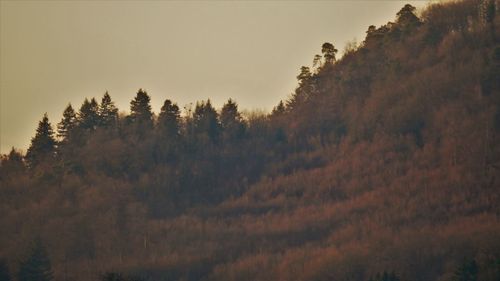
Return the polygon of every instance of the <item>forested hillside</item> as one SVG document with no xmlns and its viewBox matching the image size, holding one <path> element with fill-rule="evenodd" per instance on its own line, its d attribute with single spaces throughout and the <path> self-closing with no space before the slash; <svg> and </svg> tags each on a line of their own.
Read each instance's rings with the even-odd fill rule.
<svg viewBox="0 0 500 281">
<path fill-rule="evenodd" d="M 270 113 L 243 113 L 231 98 L 218 110 L 207 100 L 183 109 L 167 98 L 159 113 L 152 112 L 148 93 L 140 88 L 130 105 L 130 113 L 119 113 L 108 93 L 98 99 L 87 97 L 78 109 L 68 105 L 59 121 L 43 117 L 25 155 L 14 149 L 0 160 L 0 280 L 38 280 L 170 280 L 397 281 L 500 281 L 500 2 L 495 0 L 469 0 L 434 4 L 419 12 L 406 4 L 386 26 L 368 26 L 364 42 L 347 44 L 341 56 L 333 43 L 324 43 L 310 65 L 299 69 L 297 90 Z"/>
</svg>

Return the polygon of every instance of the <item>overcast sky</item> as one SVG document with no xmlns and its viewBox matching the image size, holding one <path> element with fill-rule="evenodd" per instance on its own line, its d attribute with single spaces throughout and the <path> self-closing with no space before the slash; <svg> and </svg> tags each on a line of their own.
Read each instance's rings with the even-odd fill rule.
<svg viewBox="0 0 500 281">
<path fill-rule="evenodd" d="M 99 100 L 107 89 L 121 111 L 128 111 L 130 102 L 139 88 L 144 88 L 150 94 L 154 111 L 158 112 L 164 100 L 168 98 L 178 103 L 181 108 L 186 104 L 209 98 L 218 109 L 229 98 L 235 99 L 241 109 L 270 109 L 294 90 L 299 67 L 312 64 L 313 55 L 320 53 L 322 42 L 329 41 L 341 51 L 347 42 L 356 39 L 361 42 L 369 25 L 380 25 L 393 20 L 398 10 L 407 2 L 421 9 L 428 3 L 424 1 L 288 1 L 268 2 L 222 1 L 218 2 L 126 1 L 0 1 L 0 152 L 7 153 L 12 146 L 25 151 L 43 114 L 47 112 L 54 127 L 60 121 L 63 110 L 70 101 L 77 110 L 85 97 L 95 97 Z"/>
</svg>

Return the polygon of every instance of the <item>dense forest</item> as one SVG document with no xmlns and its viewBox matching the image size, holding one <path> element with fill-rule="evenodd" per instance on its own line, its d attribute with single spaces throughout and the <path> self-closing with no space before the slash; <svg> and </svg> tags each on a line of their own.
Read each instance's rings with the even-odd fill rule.
<svg viewBox="0 0 500 281">
<path fill-rule="evenodd" d="M 69 104 L 57 124 L 44 115 L 25 155 L 14 148 L 0 159 L 0 280 L 36 281 L 131 280 L 152 280 L 367 281 L 500 281 L 500 5 L 498 0 L 468 0 L 433 4 L 420 12 L 406 4 L 389 24 L 368 27 L 363 43 L 348 43 L 341 56 L 333 43 L 323 43 L 309 66 L 300 67 L 296 91 L 269 113 L 242 112 L 231 98 L 218 110 L 207 99 L 182 109 L 173 101 L 166 99 L 159 113 L 152 112 L 148 91 L 140 89 L 130 104 L 130 113 L 120 113 L 107 92 L 100 99 L 86 98 L 78 109 Z"/>
</svg>

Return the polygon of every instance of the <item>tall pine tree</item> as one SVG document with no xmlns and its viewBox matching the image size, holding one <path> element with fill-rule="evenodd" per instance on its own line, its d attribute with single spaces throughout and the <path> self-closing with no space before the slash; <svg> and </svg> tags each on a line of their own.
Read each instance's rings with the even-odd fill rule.
<svg viewBox="0 0 500 281">
<path fill-rule="evenodd" d="M 131 102 L 131 113 L 129 119 L 134 123 L 142 127 L 152 127 L 152 120 L 153 114 L 151 108 L 150 102 L 150 98 L 146 91 L 140 88 L 135 98 Z"/>
<path fill-rule="evenodd" d="M 244 123 L 240 113 L 238 111 L 238 107 L 236 103 L 231 99 L 229 99 L 226 104 L 223 105 L 220 115 L 220 119 L 221 125 L 223 132 L 223 138 L 227 141 L 241 138 L 243 136 L 245 129 L 245 123 Z"/>
<path fill-rule="evenodd" d="M 86 98 L 83 103 L 78 114 L 78 123 L 80 128 L 85 130 L 90 131 L 95 129 L 99 123 L 99 106 L 94 97 L 90 101 Z"/>
<path fill-rule="evenodd" d="M 48 119 L 47 113 L 45 113 L 42 120 L 39 122 L 35 137 L 32 138 L 31 143 L 26 155 L 26 159 L 30 167 L 34 167 L 46 160 L 48 160 L 54 156 L 56 141 L 54 137 L 54 133 L 51 125 Z"/>
<path fill-rule="evenodd" d="M 176 104 L 171 101 L 167 99 L 161 109 L 158 120 L 158 124 L 159 130 L 162 136 L 169 138 L 177 138 L 179 134 L 180 126 L 180 112 L 179 108 Z"/>
<path fill-rule="evenodd" d="M 102 98 L 98 113 L 100 118 L 100 124 L 98 125 L 105 127 L 112 127 L 116 125 L 118 118 L 118 110 L 115 105 L 107 91 L 106 92 Z"/>
<path fill-rule="evenodd" d="M 68 105 L 64 111 L 62 120 L 58 123 L 57 128 L 57 136 L 64 142 L 68 141 L 69 139 L 70 132 L 76 127 L 77 123 L 77 117 L 75 112 L 71 104 L 68 104 Z"/>
<path fill-rule="evenodd" d="M 218 138 L 220 131 L 220 125 L 218 121 L 218 115 L 215 109 L 211 104 L 210 99 L 205 102 L 197 103 L 194 112 L 193 116 L 194 128 L 197 136 L 207 136 L 210 141 L 215 142 Z"/>
</svg>

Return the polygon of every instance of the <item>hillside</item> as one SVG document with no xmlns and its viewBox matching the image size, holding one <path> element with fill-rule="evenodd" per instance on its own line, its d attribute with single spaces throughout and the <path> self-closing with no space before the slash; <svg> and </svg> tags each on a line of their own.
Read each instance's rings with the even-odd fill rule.
<svg viewBox="0 0 500 281">
<path fill-rule="evenodd" d="M 44 244 L 55 280 L 243 280 L 438 281 L 500 281 L 500 2 L 471 0 L 433 4 L 419 14 L 409 4 L 403 7 L 392 22 L 379 27 L 369 26 L 363 43 L 347 45 L 340 59 L 333 43 L 320 45 L 312 67 L 301 67 L 296 91 L 269 114 L 241 113 L 235 101 L 230 100 L 218 111 L 206 100 L 182 112 L 174 102 L 167 99 L 159 114 L 152 113 L 148 93 L 141 89 L 131 103 L 130 114 L 120 114 L 107 92 L 100 101 L 86 98 L 79 109 L 68 106 L 56 128 L 44 115 L 26 155 L 14 150 L 0 161 L 0 277 L 6 266 L 14 281 L 20 279 L 34 245 Z M 119 271 L 124 276 L 106 274 Z"/>
</svg>

